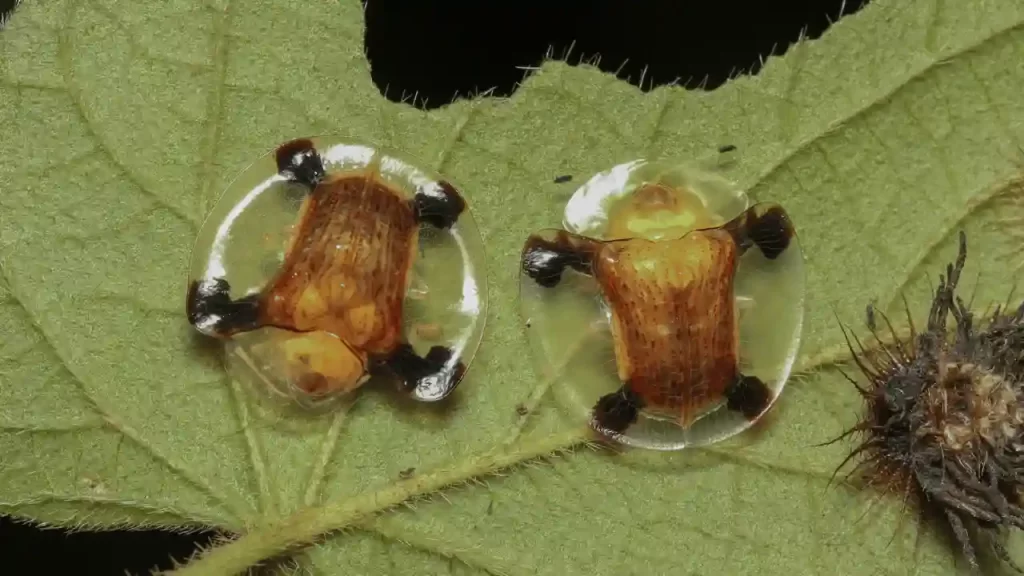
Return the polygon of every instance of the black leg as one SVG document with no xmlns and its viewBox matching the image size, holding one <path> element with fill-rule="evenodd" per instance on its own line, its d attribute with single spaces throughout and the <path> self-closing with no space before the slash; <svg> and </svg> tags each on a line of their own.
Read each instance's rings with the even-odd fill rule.
<svg viewBox="0 0 1024 576">
<path fill-rule="evenodd" d="M 412 201 L 417 218 L 420 223 L 426 223 L 439 229 L 448 229 L 455 223 L 466 208 L 466 202 L 454 186 L 445 181 L 441 181 L 435 186 L 421 187 L 416 193 Z"/>
<path fill-rule="evenodd" d="M 788 248 L 792 239 L 795 235 L 795 230 L 786 212 L 781 206 L 771 203 L 761 203 L 750 208 L 742 214 L 723 226 L 732 235 L 742 254 L 755 244 L 766 258 L 774 260 Z"/>
<path fill-rule="evenodd" d="M 772 392 L 759 378 L 740 374 L 733 383 L 726 389 L 725 394 L 728 409 L 742 413 L 747 420 L 752 420 L 760 416 L 768 407 L 772 399 Z"/>
<path fill-rule="evenodd" d="M 255 294 L 236 300 L 230 299 L 228 282 L 223 277 L 211 280 L 195 281 L 191 284 L 187 297 L 187 315 L 191 324 L 204 334 L 215 337 L 226 337 L 234 333 L 254 330 L 260 326 L 260 310 L 259 295 Z"/>
<path fill-rule="evenodd" d="M 594 250 L 590 244 L 584 244 L 581 239 L 574 239 L 564 232 L 559 230 L 553 239 L 549 239 L 539 234 L 531 235 L 525 245 L 521 259 L 522 270 L 540 285 L 549 288 L 558 284 L 566 267 L 570 267 L 579 272 L 591 275 L 591 263 Z"/>
<path fill-rule="evenodd" d="M 623 434 L 626 429 L 637 421 L 639 413 L 643 406 L 643 399 L 630 389 L 629 385 L 623 385 L 618 391 L 601 397 L 595 405 L 592 411 L 591 422 L 592 427 L 604 434 Z"/>
<path fill-rule="evenodd" d="M 419 356 L 408 343 L 404 343 L 381 363 L 402 380 L 403 389 L 420 401 L 431 402 L 440 400 L 448 395 L 457 387 L 465 372 L 465 365 L 460 361 L 450 362 L 454 353 L 450 348 L 442 346 L 433 346 L 425 357 Z"/>
<path fill-rule="evenodd" d="M 296 139 L 279 146 L 275 154 L 278 171 L 289 180 L 306 186 L 311 190 L 315 188 L 324 177 L 325 171 L 322 160 L 310 139 Z"/>
</svg>

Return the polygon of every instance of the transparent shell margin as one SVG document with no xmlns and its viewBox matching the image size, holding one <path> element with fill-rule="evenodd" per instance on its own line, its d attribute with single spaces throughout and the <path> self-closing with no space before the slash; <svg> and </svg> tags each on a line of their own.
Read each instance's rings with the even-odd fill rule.
<svg viewBox="0 0 1024 576">
<path fill-rule="evenodd" d="M 453 362 L 460 359 L 468 371 L 482 339 L 487 310 L 486 255 L 479 229 L 472 214 L 472 196 L 455 182 L 411 160 L 410 156 L 370 143 L 360 143 L 335 135 L 310 137 L 322 158 L 326 173 L 375 171 L 381 180 L 411 198 L 418 187 L 434 185 L 442 179 L 454 185 L 467 201 L 467 208 L 449 230 L 439 230 L 427 225 L 419 227 L 419 254 L 412 267 L 403 308 L 403 334 L 420 355 L 437 343 L 454 349 Z M 198 279 L 227 278 L 233 300 L 261 290 L 283 264 L 285 249 L 306 193 L 301 186 L 290 183 L 278 173 L 274 153 L 284 139 L 245 168 L 225 188 L 201 226 L 191 254 L 188 284 Z M 312 397 L 284 377 L 272 354 L 259 354 L 259 346 L 275 339 L 288 338 L 289 332 L 274 328 L 263 328 L 234 336 L 225 343 L 225 365 L 231 377 L 311 411 L 328 410 L 345 396 L 344 392 Z M 439 329 L 444 336 L 433 341 Z"/>
<path fill-rule="evenodd" d="M 761 378 L 772 392 L 769 404 L 758 419 L 751 420 L 722 406 L 708 411 L 685 429 L 673 421 L 646 411 L 623 435 L 597 430 L 623 445 L 665 451 L 717 443 L 745 431 L 771 411 L 789 379 L 801 342 L 804 314 L 804 261 L 798 237 L 794 235 L 787 250 L 774 260 L 767 259 L 757 248 L 750 249 L 740 258 L 734 278 L 733 296 L 738 312 L 740 373 Z M 610 321 L 611 311 L 595 279 L 567 268 L 557 286 L 545 289 L 521 271 L 520 291 L 521 312 L 526 326 L 534 363 L 540 377 L 552 383 L 554 397 L 575 421 L 588 421 L 599 397 L 617 390 L 623 383 L 618 379 Z M 683 186 L 700 196 L 707 208 L 719 214 L 724 224 L 753 205 L 744 191 L 714 168 L 722 164 L 716 160 L 689 163 L 637 160 L 600 172 L 579 187 L 565 208 L 565 230 L 604 241 L 608 212 L 614 202 L 623 200 L 644 183 Z M 554 233 L 542 230 L 535 234 Z"/>
<path fill-rule="evenodd" d="M 728 177 L 728 171 L 736 162 L 735 152 L 726 152 L 710 157 L 689 162 L 683 162 L 660 159 L 639 159 L 623 163 L 595 174 L 576 189 L 564 209 L 563 226 L 567 231 L 601 240 L 611 239 L 607 234 L 609 213 L 615 204 L 625 199 L 645 184 L 657 184 L 675 188 L 687 189 L 703 200 L 708 211 L 722 216 L 726 221 L 749 207 L 751 203 L 746 191 Z"/>
<path fill-rule="evenodd" d="M 520 288 L 521 312 L 527 328 L 533 361 L 540 377 L 552 383 L 553 395 L 575 422 L 589 421 L 594 405 L 601 396 L 616 391 L 623 383 L 618 379 L 610 321 L 610 309 L 594 279 L 569 269 L 555 288 L 544 288 L 523 273 Z M 804 311 L 804 280 L 803 259 L 796 241 L 777 260 L 767 260 L 755 247 L 741 257 L 735 276 L 734 299 L 739 310 L 739 368 L 743 374 L 760 378 L 771 390 L 771 402 L 760 418 L 767 414 L 782 393 L 789 378 L 800 346 Z M 655 450 L 674 450 L 716 443 L 743 432 L 756 423 L 722 406 L 697 420 L 687 429 L 649 412 L 642 412 L 639 420 L 623 434 L 605 434 L 621 444 Z"/>
</svg>

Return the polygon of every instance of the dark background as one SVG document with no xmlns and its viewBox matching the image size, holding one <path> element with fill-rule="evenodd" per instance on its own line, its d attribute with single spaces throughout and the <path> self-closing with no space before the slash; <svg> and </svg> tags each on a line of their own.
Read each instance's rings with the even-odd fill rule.
<svg viewBox="0 0 1024 576">
<path fill-rule="evenodd" d="M 518 0 L 513 2 L 398 0 L 365 0 L 367 25 L 366 46 L 375 84 L 394 101 L 417 93 L 416 106 L 430 108 L 446 105 L 455 94 L 465 95 L 495 87 L 494 95 L 509 96 L 525 73 L 517 67 L 538 65 L 550 47 L 556 57 L 564 56 L 573 44 L 568 61 L 574 64 L 601 54 L 600 68 L 637 85 L 646 66 L 642 90 L 675 82 L 692 89 L 712 89 L 739 73 L 757 74 L 762 56 L 782 54 L 801 34 L 816 39 L 839 17 L 843 0 L 809 0 L 674 2 L 669 0 L 621 1 Z M 0 518 L 0 546 L 4 566 L 30 566 L 32 574 L 147 574 L 150 569 L 171 567 L 170 557 L 185 560 L 197 546 L 207 543 L 214 534 L 177 535 L 158 531 L 89 533 L 39 529 Z M 867 1 L 847 0 L 844 15 L 858 11 Z M 0 0 L 0 14 L 9 13 L 16 0 Z"/>
</svg>

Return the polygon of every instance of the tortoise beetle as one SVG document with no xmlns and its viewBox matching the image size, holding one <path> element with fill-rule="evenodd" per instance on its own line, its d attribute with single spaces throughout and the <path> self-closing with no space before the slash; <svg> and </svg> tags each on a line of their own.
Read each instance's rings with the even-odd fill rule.
<svg viewBox="0 0 1024 576">
<path fill-rule="evenodd" d="M 483 260 L 481 239 L 463 196 L 453 184 L 378 149 L 353 144 L 330 144 L 303 137 L 279 145 L 272 156 L 273 169 L 265 156 L 233 182 L 201 229 L 194 252 L 185 308 L 189 322 L 202 334 L 228 342 L 229 351 L 240 355 L 258 378 L 302 404 L 311 405 L 356 390 L 375 375 L 395 376 L 401 388 L 417 401 L 435 402 L 449 395 L 460 382 L 480 342 L 486 306 L 486 287 L 478 272 Z M 416 329 L 419 321 L 436 327 L 429 331 Z M 420 336 L 429 332 L 435 343 Z"/>
<path fill-rule="evenodd" d="M 557 385 L 555 390 L 566 405 L 603 436 L 627 445 L 660 450 L 673 450 L 720 441 L 747 429 L 765 415 L 783 390 L 798 350 L 803 316 L 803 261 L 791 219 L 781 206 L 771 203 L 750 204 L 745 192 L 707 165 L 637 160 L 598 173 L 576 191 L 566 205 L 562 229 L 544 229 L 528 236 L 521 254 L 520 299 L 537 368 Z"/>
</svg>

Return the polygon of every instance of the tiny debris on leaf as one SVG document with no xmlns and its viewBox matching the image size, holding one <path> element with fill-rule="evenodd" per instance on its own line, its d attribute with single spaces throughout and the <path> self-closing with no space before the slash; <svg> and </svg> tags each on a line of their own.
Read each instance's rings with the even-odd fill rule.
<svg viewBox="0 0 1024 576">
<path fill-rule="evenodd" d="M 558 184 L 559 183 L 564 183 L 569 182 L 574 178 L 570 175 L 562 175 L 554 178 L 554 183 Z"/>
<path fill-rule="evenodd" d="M 861 440 L 836 469 L 836 474 L 851 461 L 858 461 L 846 477 L 855 476 L 869 486 L 916 503 L 922 519 L 939 517 L 974 572 L 981 573 L 977 551 L 983 542 L 996 558 L 1018 572 L 1024 573 L 1011 559 L 1003 543 L 1010 527 L 1024 528 L 1022 493 L 1024 473 L 1024 304 L 1015 309 L 998 306 L 990 316 L 977 319 L 955 292 L 966 260 L 966 235 L 961 231 L 956 262 L 948 265 L 935 290 L 924 331 L 918 334 L 904 300 L 911 336 L 901 339 L 887 316 L 868 306 L 867 325 L 878 348 L 866 349 L 858 338 L 841 327 L 855 362 L 867 383 L 848 377 L 866 403 L 860 422 L 826 444 L 854 435 Z M 891 335 L 891 342 L 883 344 L 876 325 L 879 319 Z M 954 323 L 947 328 L 948 316 L 953 316 Z"/>
<path fill-rule="evenodd" d="M 415 467 L 410 467 L 399 472 L 400 479 L 409 479 L 414 475 L 415 471 Z"/>
<path fill-rule="evenodd" d="M 723 145 L 718 148 L 718 152 L 721 153 L 726 153 L 731 152 L 736 150 L 737 148 L 736 146 L 731 144 L 726 144 L 728 145 Z"/>
</svg>

